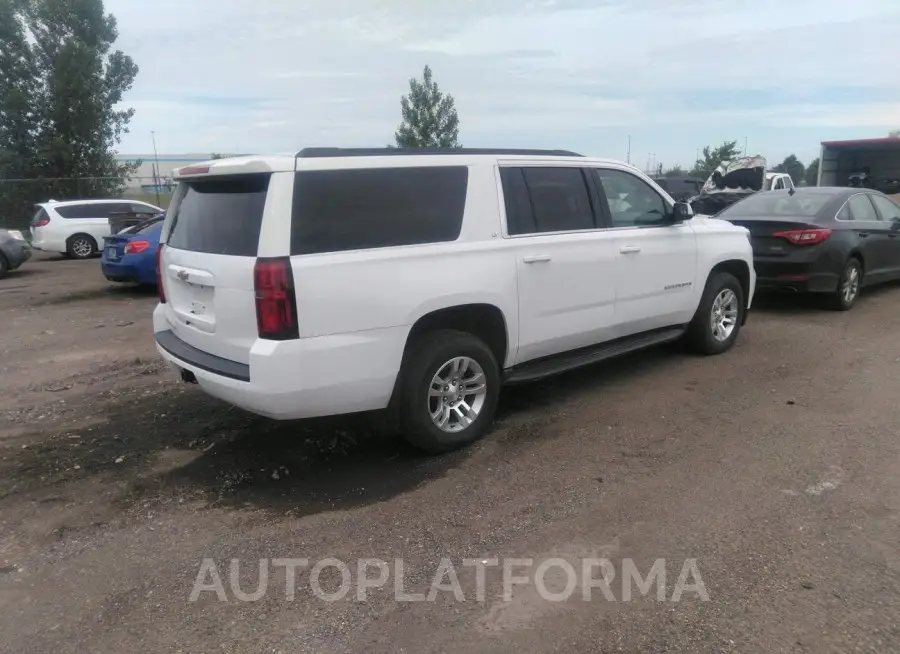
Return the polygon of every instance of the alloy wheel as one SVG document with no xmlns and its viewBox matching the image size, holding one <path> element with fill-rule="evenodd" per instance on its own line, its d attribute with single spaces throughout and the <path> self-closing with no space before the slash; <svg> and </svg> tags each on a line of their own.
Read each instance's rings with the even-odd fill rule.
<svg viewBox="0 0 900 654">
<path fill-rule="evenodd" d="M 456 433 L 468 428 L 478 417 L 484 407 L 487 396 L 487 379 L 483 369 L 479 363 L 470 357 L 463 356 L 453 358 L 441 365 L 431 380 L 427 398 L 429 414 L 434 425 L 443 432 Z"/>
<path fill-rule="evenodd" d="M 733 333 L 737 322 L 739 308 L 737 295 L 730 288 L 726 288 L 720 291 L 713 302 L 710 317 L 710 325 L 713 336 L 717 341 L 722 342 L 726 341 Z"/>
</svg>

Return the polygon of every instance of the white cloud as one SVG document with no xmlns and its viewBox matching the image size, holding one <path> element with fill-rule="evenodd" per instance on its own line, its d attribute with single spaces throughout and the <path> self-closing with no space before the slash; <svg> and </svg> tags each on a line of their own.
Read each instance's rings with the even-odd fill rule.
<svg viewBox="0 0 900 654">
<path fill-rule="evenodd" d="M 727 0 L 456 0 L 442 3 L 405 0 L 307 0 L 302 3 L 249 0 L 159 0 L 155 3 L 107 0 L 107 9 L 117 16 L 121 38 L 117 46 L 132 55 L 142 70 L 126 102 L 138 110 L 121 150 L 147 151 L 150 130 L 156 130 L 158 146 L 167 151 L 284 151 L 315 144 L 380 145 L 390 141 L 399 118 L 399 96 L 407 90 L 407 80 L 429 62 L 441 87 L 455 96 L 462 120 L 462 141 L 471 145 L 547 143 L 558 133 L 561 147 L 576 147 L 574 133 L 584 142 L 582 150 L 603 154 L 608 143 L 598 133 L 604 128 L 625 128 L 636 137 L 672 125 L 671 141 L 653 145 L 669 159 L 687 160 L 677 132 L 709 128 L 709 142 L 728 130 L 761 142 L 769 128 L 794 126 L 818 129 L 824 139 L 830 127 L 869 128 L 896 125 L 900 92 L 890 68 L 900 56 L 900 3 L 892 0 L 812 0 L 735 2 Z M 738 105 L 727 94 L 758 90 Z M 841 89 L 853 97 L 832 101 L 828 89 Z M 792 147 L 812 149 L 809 142 Z"/>
</svg>

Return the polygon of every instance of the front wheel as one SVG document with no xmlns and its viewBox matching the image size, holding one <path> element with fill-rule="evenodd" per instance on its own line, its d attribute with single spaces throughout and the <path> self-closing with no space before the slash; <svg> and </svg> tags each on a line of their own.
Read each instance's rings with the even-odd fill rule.
<svg viewBox="0 0 900 654">
<path fill-rule="evenodd" d="M 499 396 L 500 382 L 499 366 L 490 348 L 480 339 L 469 333 L 449 330 L 443 330 L 424 335 L 409 352 L 400 389 L 400 404 L 404 436 L 415 447 L 433 453 L 442 453 L 467 445 L 481 438 L 488 430 L 493 420 Z"/>
<path fill-rule="evenodd" d="M 725 272 L 718 272 L 711 275 L 707 282 L 700 304 L 687 332 L 687 340 L 692 349 L 701 354 L 709 355 L 722 353 L 731 348 L 740 330 L 746 308 L 743 289 L 739 282 L 732 274 Z"/>
</svg>

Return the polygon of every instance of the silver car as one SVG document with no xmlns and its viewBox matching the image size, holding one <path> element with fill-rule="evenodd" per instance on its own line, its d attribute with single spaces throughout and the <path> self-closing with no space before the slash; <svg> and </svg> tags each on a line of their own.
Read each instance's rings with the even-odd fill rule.
<svg viewBox="0 0 900 654">
<path fill-rule="evenodd" d="M 32 256 L 32 250 L 30 246 L 23 236 L 21 232 L 17 231 L 0 228 L 0 278 L 3 278 L 10 270 L 14 270 L 19 267 Z"/>
</svg>

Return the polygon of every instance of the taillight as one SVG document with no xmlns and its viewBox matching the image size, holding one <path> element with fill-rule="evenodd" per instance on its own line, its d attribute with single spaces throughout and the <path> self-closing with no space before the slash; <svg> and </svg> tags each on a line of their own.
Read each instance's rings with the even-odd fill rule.
<svg viewBox="0 0 900 654">
<path fill-rule="evenodd" d="M 160 303 L 166 303 L 166 298 L 163 284 L 162 265 L 162 255 L 164 244 L 160 244 L 157 248 L 156 253 L 156 271 L 158 298 Z"/>
<path fill-rule="evenodd" d="M 30 223 L 31 227 L 42 227 L 48 225 L 50 221 L 49 217 L 42 217 L 42 218 L 34 220 Z"/>
<path fill-rule="evenodd" d="M 777 237 L 784 238 L 795 245 L 812 245 L 820 243 L 831 237 L 832 229 L 816 228 L 814 229 L 780 231 L 772 234 L 773 237 Z"/>
<path fill-rule="evenodd" d="M 130 241 L 125 245 L 124 252 L 127 254 L 135 254 L 143 252 L 147 250 L 150 246 L 149 241 Z M 159 247 L 156 251 L 159 252 Z"/>
<path fill-rule="evenodd" d="M 285 340 L 298 338 L 296 302 L 291 265 L 288 256 L 279 258 L 257 258 L 254 269 L 254 280 L 256 312 L 259 338 Z"/>
</svg>

